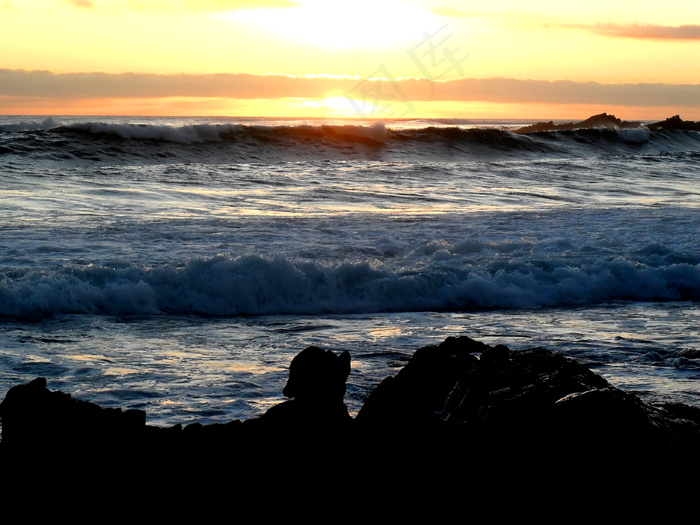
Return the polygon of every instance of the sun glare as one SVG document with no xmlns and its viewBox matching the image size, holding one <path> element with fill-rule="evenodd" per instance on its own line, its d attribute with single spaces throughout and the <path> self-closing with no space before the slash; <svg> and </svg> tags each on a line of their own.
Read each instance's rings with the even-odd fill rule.
<svg viewBox="0 0 700 525">
<path fill-rule="evenodd" d="M 371 114 L 377 112 L 377 108 L 370 104 L 341 96 L 331 96 L 321 100 L 312 100 L 304 101 L 297 106 L 300 108 L 306 108 L 318 111 L 324 111 L 325 116 L 343 118 L 348 118 L 357 117 L 363 114 Z M 379 108 L 380 112 L 385 109 L 383 106 Z"/>
<path fill-rule="evenodd" d="M 410 3 L 394 0 L 379 2 L 371 0 L 357 0 L 351 3 L 315 0 L 301 0 L 298 8 L 245 10 L 221 15 L 231 19 L 243 21 L 262 26 L 269 31 L 322 47 L 339 49 L 360 48 L 369 48 L 376 49 L 415 41 L 416 36 L 434 28 L 436 17 L 424 8 Z"/>
</svg>

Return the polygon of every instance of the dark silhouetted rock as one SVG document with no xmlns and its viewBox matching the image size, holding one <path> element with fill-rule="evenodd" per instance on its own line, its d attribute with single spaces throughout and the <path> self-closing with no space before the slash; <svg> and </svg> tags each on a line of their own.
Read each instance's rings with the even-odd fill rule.
<svg viewBox="0 0 700 525">
<path fill-rule="evenodd" d="M 541 348 L 513 351 L 501 346 L 482 352 L 480 362 L 459 380 L 445 403 L 445 419 L 452 424 L 462 426 L 471 438 L 493 447 L 499 444 L 520 450 L 546 450 L 550 452 L 600 451 L 629 454 L 658 447 L 691 449 L 700 445 L 700 418 L 695 410 L 679 411 L 675 414 L 662 408 L 648 405 L 632 394 L 621 391 L 583 365 L 574 360 Z"/>
<path fill-rule="evenodd" d="M 339 476 L 354 462 L 363 462 L 364 468 L 391 460 L 395 476 L 473 468 L 478 463 L 492 471 L 496 461 L 524 457 L 540 462 L 546 457 L 555 464 L 588 450 L 596 453 L 635 454 L 657 449 L 665 454 L 696 452 L 700 445 L 700 408 L 677 403 L 653 407 L 634 395 L 618 389 L 577 361 L 541 348 L 515 351 L 501 345 L 492 347 L 465 337 L 449 338 L 438 345 L 420 348 L 397 375 L 383 380 L 370 395 L 355 419 L 349 416 L 343 400 L 350 367 L 350 353 L 337 354 L 309 346 L 293 359 L 284 393 L 289 399 L 255 419 L 210 425 L 194 424 L 164 428 L 147 426 L 144 411 L 106 409 L 47 389 L 45 378 L 12 388 L 0 406 L 3 428 L 0 450 L 4 466 L 12 459 L 59 457 L 63 463 L 75 464 L 75 459 L 116 458 L 129 476 L 128 466 L 143 463 L 178 468 L 195 465 L 201 474 L 213 469 L 233 468 L 242 479 L 270 469 L 284 469 L 288 483 L 302 482 L 312 468 L 317 476 Z"/>
<path fill-rule="evenodd" d="M 629 129 L 641 127 L 641 123 L 624 121 L 612 115 L 606 113 L 602 113 L 590 117 L 582 121 L 576 123 L 572 122 L 568 123 L 556 124 L 552 121 L 546 122 L 542 122 L 519 128 L 514 132 L 519 133 L 529 133 L 555 131 L 568 131 L 586 129 Z"/>
<path fill-rule="evenodd" d="M 575 125 L 575 129 L 607 129 L 605 128 L 614 129 L 626 129 L 637 128 L 641 126 L 641 122 L 636 122 L 624 121 L 612 115 L 606 113 L 602 113 L 590 117 L 582 121 Z"/>
<path fill-rule="evenodd" d="M 612 387 L 607 387 L 579 392 L 566 396 L 557 401 L 549 424 L 550 434 L 561 440 L 566 440 L 567 446 L 588 447 L 610 451 L 635 447 L 638 442 L 648 449 L 652 446 L 672 444 L 674 437 L 673 423 L 661 412 L 641 402 L 640 398 Z"/>
<path fill-rule="evenodd" d="M 700 131 L 700 122 L 686 121 L 682 120 L 678 114 L 677 116 L 670 117 L 665 120 L 648 125 L 649 129 L 654 130 L 687 130 Z"/>
<path fill-rule="evenodd" d="M 541 425 L 550 415 L 551 409 L 558 400 L 566 395 L 592 389 L 609 387 L 607 381 L 573 360 L 541 348 L 513 352 L 504 346 L 498 346 L 484 351 L 477 366 L 461 377 L 445 403 L 445 419 L 456 424 L 467 424 L 482 430 L 496 429 L 510 425 L 521 427 Z"/>
<path fill-rule="evenodd" d="M 320 348 L 311 346 L 307 348 L 294 357 L 290 365 L 288 381 L 282 392 L 287 397 L 294 398 L 299 401 L 315 403 L 320 402 L 342 402 L 346 389 L 345 383 L 351 369 L 350 354 L 346 351 L 338 356 L 331 351 L 325 351 Z"/>
<path fill-rule="evenodd" d="M 445 400 L 459 378 L 468 372 L 479 361 L 475 355 L 487 349 L 486 345 L 466 337 L 448 337 L 441 345 L 425 347 L 417 350 L 409 361 L 395 377 L 386 378 L 369 396 L 356 418 L 359 424 L 373 426 L 414 426 L 433 425 L 442 421 L 441 413 L 444 409 Z"/>
<path fill-rule="evenodd" d="M 519 128 L 514 131 L 516 133 L 531 133 L 557 131 L 568 131 L 588 129 L 630 129 L 642 127 L 641 122 L 627 121 L 623 121 L 613 115 L 601 114 L 592 116 L 582 121 L 556 124 L 552 121 L 544 122 L 540 122 Z M 688 121 L 681 120 L 680 116 L 676 115 L 665 120 L 645 125 L 649 130 L 687 130 L 700 131 L 700 122 Z"/>
<path fill-rule="evenodd" d="M 118 408 L 104 408 L 92 403 L 73 399 L 70 395 L 57 391 L 49 391 L 46 387 L 46 378 L 37 378 L 29 383 L 11 388 L 0 405 L 0 416 L 3 422 L 2 447 L 22 453 L 52 453 L 65 450 L 79 450 L 89 454 L 108 449 L 118 454 L 144 442 L 147 430 L 145 412 L 140 410 L 131 410 L 123 411 Z"/>
<path fill-rule="evenodd" d="M 312 427 L 316 430 L 320 427 L 332 427 L 349 424 L 352 420 L 343 401 L 346 390 L 345 384 L 351 369 L 349 352 L 345 351 L 338 355 L 313 346 L 307 348 L 294 357 L 290 365 L 289 378 L 283 392 L 286 397 L 293 398 L 270 409 L 259 418 L 259 422 L 266 425 L 294 425 L 298 427 Z"/>
</svg>

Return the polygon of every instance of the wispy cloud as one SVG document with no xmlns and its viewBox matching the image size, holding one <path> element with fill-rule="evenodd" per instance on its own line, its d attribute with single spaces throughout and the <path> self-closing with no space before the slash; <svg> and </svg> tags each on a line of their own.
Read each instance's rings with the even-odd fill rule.
<svg viewBox="0 0 700 525">
<path fill-rule="evenodd" d="M 600 23 L 591 25 L 577 24 L 568 24 L 567 27 L 586 31 L 605 36 L 636 39 L 665 40 L 700 40 L 700 25 L 667 26 L 647 24 L 626 24 Z"/>
<path fill-rule="evenodd" d="M 551 81 L 499 78 L 489 79 L 461 79 L 441 84 L 435 91 L 435 96 L 445 100 L 467 100 L 509 103 L 583 104 L 606 104 L 618 106 L 649 106 L 653 107 L 672 106 L 697 107 L 700 103 L 700 85 L 694 84 L 633 83 L 608 84 L 593 82 L 580 82 L 563 80 Z"/>
<path fill-rule="evenodd" d="M 629 24 L 623 24 L 611 22 L 604 22 L 593 24 L 574 23 L 565 20 L 538 15 L 507 11 L 498 14 L 481 12 L 443 6 L 439 6 L 430 10 L 437 15 L 450 18 L 477 18 L 515 22 L 530 27 L 550 29 L 571 29 L 584 31 L 604 36 L 622 38 L 652 40 L 700 40 L 700 25 L 693 24 L 674 26 L 667 26 L 656 24 L 633 23 Z"/>
<path fill-rule="evenodd" d="M 291 0 L 187 0 L 186 4 L 190 9 L 214 12 L 226 12 L 230 11 L 254 9 L 275 8 L 280 8 L 299 7 L 298 3 Z"/>
<path fill-rule="evenodd" d="M 483 13 L 479 13 L 472 11 L 468 11 L 457 8 L 455 8 L 444 6 L 439 6 L 431 9 L 431 12 L 436 15 L 451 18 L 467 18 L 484 17 Z"/>
<path fill-rule="evenodd" d="M 228 12 L 242 10 L 273 8 L 280 8 L 299 7 L 298 3 L 292 0 L 155 0 L 126 0 L 130 6 L 151 11 L 164 10 L 176 10 L 185 9 L 189 11 L 202 12 Z"/>
<path fill-rule="evenodd" d="M 297 98 L 320 99 L 349 92 L 377 100 L 396 100 L 398 94 L 407 100 L 418 102 L 438 101 L 531 104 L 608 104 L 612 106 L 685 107 L 700 108 L 700 84 L 631 83 L 605 84 L 595 82 L 553 81 L 501 78 L 474 79 L 466 78 L 442 82 L 432 82 L 426 79 L 406 79 L 377 82 L 371 85 L 361 79 L 347 77 L 232 74 L 180 74 L 166 75 L 133 73 L 117 74 L 93 73 L 73 73 L 57 74 L 49 72 L 0 69 L 0 96 L 50 98 L 57 101 L 73 99 L 187 97 L 241 99 L 262 99 Z"/>
<path fill-rule="evenodd" d="M 217 13 L 244 10 L 272 8 L 282 8 L 299 7 L 300 4 L 292 0 L 123 0 L 119 1 L 95 0 L 60 0 L 65 4 L 80 8 L 126 8 L 138 11 L 155 12 L 176 12 L 180 11 Z M 0 6 L 7 4 L 9 0 L 3 0 Z"/>
<path fill-rule="evenodd" d="M 89 9 L 95 7 L 95 4 L 93 0 L 67 0 L 67 3 L 80 8 L 85 8 Z"/>
</svg>

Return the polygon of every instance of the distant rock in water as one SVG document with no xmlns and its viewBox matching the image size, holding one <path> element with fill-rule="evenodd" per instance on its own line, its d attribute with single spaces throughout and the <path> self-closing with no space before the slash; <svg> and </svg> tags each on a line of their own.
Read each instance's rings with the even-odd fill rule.
<svg viewBox="0 0 700 525">
<path fill-rule="evenodd" d="M 687 130 L 700 131 L 700 122 L 688 121 L 684 121 L 677 115 L 666 119 L 666 120 L 647 125 L 647 127 L 652 130 L 657 130 L 661 129 L 668 130 Z"/>
<path fill-rule="evenodd" d="M 355 419 L 348 415 L 343 399 L 350 366 L 350 353 L 337 354 L 312 346 L 294 357 L 284 395 L 293 398 L 272 408 L 261 417 L 223 424 L 156 427 L 147 425 L 144 411 L 109 409 L 71 398 L 69 394 L 48 391 L 43 377 L 10 389 L 0 407 L 3 426 L 0 447 L 0 464 L 7 468 L 33 460 L 35 464 L 74 465 L 81 460 L 88 463 L 107 456 L 129 475 L 129 465 L 179 462 L 197 465 L 203 471 L 231 467 L 241 474 L 276 468 L 285 468 L 287 477 L 302 474 L 312 460 L 317 468 L 339 472 L 360 461 L 373 464 L 391 458 L 409 471 L 419 464 L 448 469 L 474 465 L 475 458 L 512 457 L 558 458 L 584 451 L 617 454 L 657 449 L 665 454 L 696 451 L 700 445 L 700 407 L 676 404 L 654 406 L 609 384 L 606 380 L 574 360 L 542 348 L 514 351 L 502 345 L 493 347 L 465 337 L 450 337 L 439 345 L 420 348 L 395 376 L 386 378 L 373 390 Z"/>
<path fill-rule="evenodd" d="M 585 129 L 630 129 L 642 127 L 640 122 L 631 122 L 623 121 L 613 115 L 609 115 L 605 112 L 591 117 L 577 123 L 572 122 L 568 123 L 556 124 L 552 121 L 546 122 L 541 122 L 520 128 L 514 131 L 517 133 L 528 133 L 548 131 L 561 131 Z"/>
<path fill-rule="evenodd" d="M 556 124 L 552 121 L 546 122 L 540 122 L 514 130 L 517 133 L 530 133 L 554 131 L 566 131 L 588 129 L 633 129 L 642 127 L 646 127 L 652 130 L 667 129 L 696 130 L 700 131 L 700 122 L 684 121 L 677 115 L 662 121 L 651 124 L 643 125 L 639 122 L 629 121 L 623 121 L 615 116 L 604 113 L 592 116 L 582 121 L 576 123 L 572 122 L 568 123 Z"/>
</svg>

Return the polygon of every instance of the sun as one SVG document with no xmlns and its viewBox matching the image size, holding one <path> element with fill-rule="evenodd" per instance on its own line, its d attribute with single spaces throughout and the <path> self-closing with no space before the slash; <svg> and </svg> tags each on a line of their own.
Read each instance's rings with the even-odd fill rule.
<svg viewBox="0 0 700 525">
<path fill-rule="evenodd" d="M 374 0 L 356 0 L 352 2 L 343 2 L 331 0 L 299 0 L 299 7 L 279 9 L 258 9 L 234 12 L 221 15 L 232 19 L 262 26 L 269 31 L 322 47 L 337 49 L 364 48 L 376 49 L 414 42 L 416 38 L 434 27 L 436 23 L 436 17 L 423 7 L 401 0 L 389 0 L 378 2 Z"/>
</svg>

